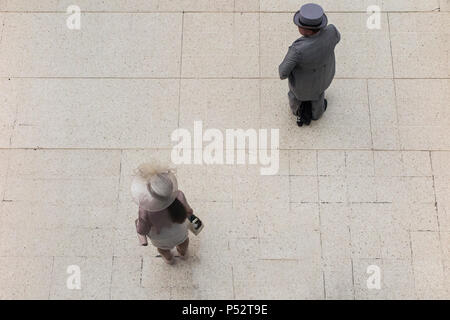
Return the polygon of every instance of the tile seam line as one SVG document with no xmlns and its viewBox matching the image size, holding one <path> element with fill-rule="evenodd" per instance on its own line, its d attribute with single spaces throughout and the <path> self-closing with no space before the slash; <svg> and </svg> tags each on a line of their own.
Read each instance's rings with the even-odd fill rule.
<svg viewBox="0 0 450 320">
<path fill-rule="evenodd" d="M 62 255 L 1 255 L 0 258 L 59 258 L 78 258 L 82 259 L 97 258 L 103 258 L 105 259 L 113 256 L 103 256 L 99 255 L 95 256 L 77 255 L 72 256 Z M 301 260 L 297 258 L 265 258 L 259 259 L 258 257 L 257 261 L 290 261 L 297 262 Z M 126 258 L 126 259 L 130 258 L 141 259 L 143 256 L 137 256 L 115 255 L 113 259 L 120 258 Z M 397 261 L 409 261 L 403 258 L 390 258 L 386 260 Z M 433 231 L 424 231 L 420 230 L 418 231 L 410 231 L 416 233 L 435 232 Z M 150 256 L 151 259 L 157 259 L 161 258 L 160 254 L 155 256 Z M 372 258 L 378 260 L 382 260 L 382 258 Z M 118 286 L 114 286 L 111 288 L 118 288 Z M 361 258 L 364 259 L 372 259 L 370 258 Z M 145 286 L 141 288 L 146 288 Z"/>
<path fill-rule="evenodd" d="M 399 107 L 398 103 L 397 90 L 396 72 L 395 71 L 394 59 L 392 41 L 392 34 L 391 29 L 390 16 L 388 12 L 387 14 L 388 35 L 389 37 L 389 45 L 391 61 L 391 67 L 393 79 L 392 81 L 394 93 L 394 104 L 395 108 L 396 124 L 397 125 L 395 134 L 396 132 L 397 145 L 401 148 L 403 144 L 402 143 L 402 139 L 400 130 Z M 403 153 L 401 156 L 402 164 L 403 162 Z"/>
<path fill-rule="evenodd" d="M 371 145 L 371 146 L 372 151 L 374 146 L 373 131 L 373 127 L 372 122 L 373 124 L 371 113 L 371 103 L 369 91 L 369 79 L 366 79 L 366 86 L 367 100 L 367 104 L 369 120 L 370 135 Z M 373 157 L 373 152 L 372 155 Z M 374 160 L 373 161 L 374 163 Z"/>
<path fill-rule="evenodd" d="M 63 80 L 66 79 L 71 80 L 69 79 L 103 80 L 101 79 L 108 80 L 280 80 L 276 77 L 125 77 L 127 76 L 115 77 L 108 76 L 100 77 L 78 76 L 66 76 L 68 77 L 60 76 L 0 76 L 0 79 L 6 79 L 10 80 L 19 79 L 59 79 Z M 415 78 L 405 77 L 394 77 L 396 78 L 388 77 L 335 77 L 334 80 L 404 80 L 450 80 L 450 77 L 419 77 Z"/>
<path fill-rule="evenodd" d="M 321 204 L 320 187 L 319 164 L 319 153 L 316 149 L 315 153 L 316 171 L 317 194 L 317 200 L 318 200 L 317 204 L 318 214 L 319 230 L 320 252 L 321 266 L 322 276 L 323 290 L 324 299 L 327 299 L 326 286 L 325 274 L 324 265 L 325 261 L 323 245 L 322 221 L 321 212 Z M 290 207 L 291 205 L 291 198 L 290 200 Z M 291 175 L 288 176 L 291 177 Z"/>
<path fill-rule="evenodd" d="M 444 251 L 441 233 L 441 229 L 440 218 L 438 202 L 436 188 L 436 175 L 434 171 L 433 162 L 432 152 L 430 150 L 429 155 L 429 157 L 431 169 L 432 177 L 432 184 L 434 196 L 434 204 L 436 213 L 437 227 L 437 231 L 439 242 L 440 251 L 441 257 L 441 261 L 443 269 L 443 273 L 445 277 L 446 271 L 446 266 L 444 258 L 445 257 L 445 253 Z"/>
<path fill-rule="evenodd" d="M 190 14 L 212 14 L 229 13 L 227 14 L 236 13 L 256 13 L 279 14 L 291 14 L 295 13 L 295 10 L 291 11 L 287 10 L 280 11 L 262 10 L 258 11 L 254 10 L 228 10 L 220 11 L 216 10 L 206 11 L 192 10 L 188 11 L 179 10 L 175 11 L 165 10 L 158 11 L 158 10 L 125 11 L 109 11 L 105 10 L 101 11 L 91 10 L 81 10 L 81 13 L 94 14 L 179 14 L 183 12 Z M 0 10 L 0 14 L 67 14 L 67 12 L 63 10 L 43 10 L 39 11 L 35 10 Z M 379 13 L 396 13 L 400 14 L 404 13 L 407 14 L 433 13 L 442 14 L 440 13 L 448 14 L 450 11 L 446 11 L 428 10 L 424 11 L 412 10 L 383 10 Z M 367 14 L 367 11 L 363 10 L 348 11 L 348 10 L 337 11 L 327 10 L 326 13 L 337 14 Z"/>
<path fill-rule="evenodd" d="M 163 151 L 172 150 L 174 147 L 146 147 L 142 148 L 138 147 L 134 148 L 103 148 L 93 147 L 94 148 L 85 147 L 74 148 L 56 147 L 0 147 L 0 151 L 9 151 L 7 150 L 16 151 L 23 150 L 46 151 L 54 151 L 58 150 L 63 151 L 129 151 L 152 151 L 159 150 Z M 277 150 L 284 151 L 351 151 L 363 151 L 386 152 L 450 152 L 450 149 L 438 149 L 434 150 L 424 149 L 383 149 L 361 148 L 293 148 L 280 148 Z M 249 150 L 247 149 L 236 149 L 236 148 L 232 150 Z M 259 150 L 267 150 L 265 149 L 256 149 Z"/>
<path fill-rule="evenodd" d="M 181 15 L 181 24 L 180 55 L 180 64 L 179 68 L 180 68 L 179 72 L 178 87 L 178 99 L 177 126 L 179 129 L 180 125 L 180 121 L 181 101 L 181 91 L 183 76 L 182 78 L 183 70 L 183 50 L 184 34 L 184 30 L 185 14 L 184 11 Z"/>
</svg>

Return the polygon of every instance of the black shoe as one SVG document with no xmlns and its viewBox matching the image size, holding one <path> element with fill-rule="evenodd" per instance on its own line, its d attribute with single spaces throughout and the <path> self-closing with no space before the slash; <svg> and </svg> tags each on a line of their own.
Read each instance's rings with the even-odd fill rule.
<svg viewBox="0 0 450 320">
<path fill-rule="evenodd" d="M 324 99 L 324 113 L 327 109 L 327 101 L 328 100 Z"/>
<path fill-rule="evenodd" d="M 306 101 L 302 103 L 302 105 L 301 110 L 302 108 L 301 114 L 303 121 L 304 124 L 309 126 L 311 122 L 312 118 L 312 106 L 311 101 Z"/>
<path fill-rule="evenodd" d="M 309 126 L 311 122 L 311 121 L 310 117 L 309 119 L 304 119 L 303 121 L 305 125 Z"/>
<path fill-rule="evenodd" d="M 301 127 L 302 127 L 304 123 L 303 124 L 303 119 L 299 116 L 297 116 L 297 120 L 296 121 L 298 126 Z"/>
</svg>

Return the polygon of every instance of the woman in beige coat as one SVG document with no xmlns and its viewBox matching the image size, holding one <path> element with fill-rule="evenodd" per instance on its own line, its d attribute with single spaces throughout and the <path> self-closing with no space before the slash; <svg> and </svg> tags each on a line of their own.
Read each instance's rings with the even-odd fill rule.
<svg viewBox="0 0 450 320">
<path fill-rule="evenodd" d="M 156 248 L 166 263 L 171 264 L 175 262 L 174 257 L 171 251 L 175 247 L 182 259 L 186 259 L 189 242 L 188 233 L 188 223 L 187 218 L 193 214 L 193 211 L 187 202 L 183 192 L 178 189 L 177 179 L 171 170 L 164 169 L 155 167 L 149 164 L 143 164 L 137 169 L 135 178 L 133 180 L 131 190 L 134 201 L 139 205 L 139 209 L 138 218 L 135 222 L 140 244 L 145 246 L 148 244 L 147 237 Z"/>
</svg>

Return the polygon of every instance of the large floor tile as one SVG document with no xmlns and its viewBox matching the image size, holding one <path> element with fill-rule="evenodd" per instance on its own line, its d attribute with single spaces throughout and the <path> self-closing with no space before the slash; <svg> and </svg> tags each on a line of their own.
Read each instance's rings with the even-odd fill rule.
<svg viewBox="0 0 450 320">
<path fill-rule="evenodd" d="M 397 226 L 401 226 L 402 230 L 419 231 L 438 231 L 440 226 L 442 231 L 442 222 L 440 218 L 438 224 L 438 211 L 434 203 L 394 203 L 392 207 L 392 211 L 394 222 Z"/>
<path fill-rule="evenodd" d="M 1 15 L 4 25 L 0 53 L 0 75 L 5 76 L 40 77 L 172 77 L 179 76 L 181 47 L 181 13 L 162 13 L 133 15 L 124 13 L 112 14 L 81 14 L 81 30 L 71 30 L 66 27 L 66 15 L 61 13 L 41 13 L 37 14 L 12 13 Z"/>
<path fill-rule="evenodd" d="M 315 264 L 307 264 L 307 261 L 300 262 L 293 260 L 261 260 L 245 263 L 240 263 L 233 266 L 233 274 L 236 299 L 318 299 L 323 298 L 323 279 L 322 274 Z M 284 272 L 279 272 L 279 270 L 284 270 Z"/>
<path fill-rule="evenodd" d="M 113 254 L 111 245 L 113 237 L 111 220 L 116 215 L 120 164 L 120 152 L 116 151 L 18 150 L 11 154 L 12 162 L 9 168 L 11 173 L 8 177 L 6 191 L 4 197 L 6 201 L 2 207 L 2 243 L 1 250 L 4 255 L 37 256 L 71 255 L 86 256 L 107 256 Z M 17 212 L 22 212 L 22 215 L 17 216 Z"/>
<path fill-rule="evenodd" d="M 320 203 L 320 224 L 322 247 L 322 256 L 328 267 L 332 269 L 337 268 L 340 263 L 346 264 L 352 257 L 351 236 L 350 229 L 351 207 L 346 204 L 330 204 Z"/>
<path fill-rule="evenodd" d="M 86 180 L 70 180 L 48 179 L 28 179 L 16 177 L 8 177 L 4 200 L 9 201 L 21 201 L 31 203 L 69 204 L 92 205 L 99 205 L 110 206 L 117 198 L 117 178 L 110 178 Z"/>
<path fill-rule="evenodd" d="M 279 80 L 263 80 L 261 84 L 262 95 L 261 100 L 260 124 L 261 128 L 280 128 L 280 149 L 335 149 L 339 148 L 366 149 L 371 146 L 371 138 L 369 120 L 369 111 L 367 101 L 367 87 L 364 80 L 336 79 L 326 93 L 328 104 L 327 110 L 321 119 L 317 122 L 313 121 L 311 126 L 299 128 L 295 122 L 295 118 L 290 110 L 287 96 L 288 88 L 287 83 Z"/>
<path fill-rule="evenodd" d="M 395 300 L 416 299 L 416 295 L 414 291 L 415 287 L 413 268 L 411 260 L 383 259 L 383 270 L 384 286 L 386 289 L 386 298 L 390 300 Z"/>
<path fill-rule="evenodd" d="M 245 1 L 250 3 L 245 3 L 241 0 L 172 0 L 133 0 L 125 2 L 121 0 L 110 0 L 106 2 L 100 1 L 79 0 L 76 4 L 83 11 L 116 12 L 139 12 L 168 11 L 172 12 L 193 11 L 233 11 L 234 7 L 237 10 L 258 10 L 258 0 Z M 15 11 L 65 11 L 69 6 L 75 4 L 70 0 L 63 0 L 59 1 L 51 0 L 34 0 L 30 1 L 24 0 L 18 0 L 12 1 L 2 0 L 0 3 L 0 10 Z"/>
<path fill-rule="evenodd" d="M 257 11 L 261 7 L 261 11 L 278 12 L 291 11 L 296 12 L 303 4 L 308 3 L 308 0 L 287 0 L 282 2 L 275 0 L 165 0 L 133 0 L 125 2 L 118 0 L 111 0 L 106 2 L 98 1 L 78 0 L 77 4 L 84 11 L 97 11 L 101 12 L 118 11 L 134 12 L 163 11 L 179 12 L 184 11 L 219 11 L 224 12 L 236 10 L 237 11 Z M 439 0 L 404 0 L 400 1 L 384 0 L 364 0 L 342 1 L 324 0 L 320 2 L 326 11 L 338 12 L 341 11 L 347 12 L 352 11 L 358 12 L 365 11 L 369 5 L 378 5 L 384 11 L 431 11 L 439 7 Z M 0 3 L 0 10 L 13 11 L 65 11 L 68 6 L 74 4 L 69 0 L 63 0 L 59 1 L 51 0 L 35 0 L 31 1 L 23 0 L 2 0 Z M 440 6 L 441 11 L 448 10 L 449 6 L 447 0 L 441 0 Z"/>
<path fill-rule="evenodd" d="M 110 299 L 111 273 L 112 275 L 113 257 L 98 258 L 86 257 L 55 257 L 54 260 L 50 299 L 61 300 L 59 299 L 90 300 L 94 299 L 99 300 Z M 75 274 L 74 267 L 79 268 L 80 282 L 80 289 L 72 289 L 68 288 L 69 278 Z"/>
<path fill-rule="evenodd" d="M 142 273 L 142 286 L 146 288 L 151 288 L 157 292 L 162 292 L 169 291 L 171 299 L 233 299 L 232 269 L 230 263 L 223 263 L 217 264 L 214 259 L 210 259 L 204 255 L 196 253 L 196 249 L 192 248 L 190 257 L 187 261 L 177 260 L 175 264 L 172 268 L 168 268 L 161 258 L 154 258 L 144 257 Z M 226 250 L 226 248 L 216 247 L 219 250 Z M 217 255 L 213 258 L 217 259 Z"/>
<path fill-rule="evenodd" d="M 246 130 L 250 129 L 257 130 L 259 127 L 259 100 L 260 85 L 258 80 L 240 79 L 221 79 L 203 80 L 185 79 L 181 81 L 180 106 L 180 128 L 188 129 L 194 139 L 194 123 L 201 121 L 202 130 L 210 129 L 220 129 L 224 134 L 226 129 L 241 129 Z M 226 143 L 225 136 L 223 143 Z M 227 144 L 226 148 L 231 148 Z"/>
<path fill-rule="evenodd" d="M 443 11 L 448 11 L 446 12 L 450 11 L 450 0 L 440 0 L 440 10 Z"/>
<path fill-rule="evenodd" d="M 442 26 L 450 25 L 450 14 L 446 13 L 390 13 L 389 18 L 394 68 L 395 77 L 414 78 L 448 78 L 450 74 L 450 67 L 448 58 L 448 54 L 450 47 L 448 28 L 442 29 Z M 429 22 L 423 25 L 423 21 Z"/>
<path fill-rule="evenodd" d="M 248 202 L 253 202 L 262 203 L 270 207 L 271 206 L 275 208 L 284 208 L 289 202 L 289 188 L 290 180 L 288 176 L 269 176 L 251 175 L 245 176 L 239 175 L 233 177 L 233 202 L 237 203 Z M 283 189 L 283 193 L 279 191 Z"/>
<path fill-rule="evenodd" d="M 434 203 L 434 196 L 433 181 L 432 177 L 376 177 L 375 182 L 376 184 L 377 202 L 412 203 Z"/>
<path fill-rule="evenodd" d="M 328 176 L 332 175 L 333 176 L 344 176 L 346 171 L 346 155 L 345 151 L 339 150 L 323 150 L 318 152 L 318 174 Z"/>
<path fill-rule="evenodd" d="M 237 77 L 257 77 L 259 74 L 259 34 L 258 30 L 259 22 L 259 15 L 255 13 L 188 13 L 184 15 L 182 76 L 187 77 L 218 77 L 222 78 Z"/>
<path fill-rule="evenodd" d="M 114 177 L 118 177 L 120 170 L 121 151 L 117 150 L 60 150 L 56 149 L 48 150 L 41 150 L 21 149 L 19 150 L 11 150 L 11 163 L 9 169 L 10 177 L 20 178 L 49 179 L 87 179 Z"/>
<path fill-rule="evenodd" d="M 260 13 L 260 72 L 262 77 L 270 77 L 279 78 L 278 67 L 282 61 L 289 47 L 296 39 L 300 37 L 298 30 L 292 22 L 292 14 L 280 13 Z"/>
<path fill-rule="evenodd" d="M 402 0 L 398 1 L 386 0 L 382 0 L 382 9 L 385 11 L 435 11 L 439 6 L 439 0 Z"/>
<path fill-rule="evenodd" d="M 398 106 L 399 124 L 402 126 L 419 126 L 424 125 L 432 127 L 450 127 L 450 113 L 447 102 L 450 97 L 450 80 L 396 80 L 397 98 Z"/>
<path fill-rule="evenodd" d="M 45 300 L 49 298 L 53 259 L 52 257 L 33 258 L 27 257 L 0 257 L 0 295 L 1 299 L 33 299 L 31 300 L 41 299 Z"/>
<path fill-rule="evenodd" d="M 341 259 L 337 261 L 326 261 L 323 265 L 324 280 L 325 294 L 325 298 L 331 300 L 350 300 L 354 299 L 353 277 L 352 262 L 350 259 Z"/>
<path fill-rule="evenodd" d="M 399 138 L 396 101 L 394 82 L 393 80 L 381 79 L 368 79 L 368 89 L 371 127 L 373 144 L 374 148 L 379 149 L 397 150 L 400 145 Z"/>
<path fill-rule="evenodd" d="M 324 0 L 319 2 L 323 7 L 325 11 L 337 12 L 341 11 L 346 12 L 353 11 L 357 12 L 366 11 L 369 6 L 376 5 L 380 7 L 384 11 L 429 11 L 434 10 L 439 7 L 439 0 L 402 0 L 398 1 L 386 0 L 362 0 L 342 1 Z M 283 1 L 273 0 L 261 0 L 261 11 L 296 11 L 304 4 L 308 3 L 310 0 L 287 0 Z M 447 0 L 440 0 L 445 2 Z M 443 6 L 441 4 L 441 11 Z"/>
<path fill-rule="evenodd" d="M 346 151 L 346 176 L 374 176 L 374 155 L 372 151 Z"/>
<path fill-rule="evenodd" d="M 302 203 L 292 203 L 290 210 L 270 210 L 263 208 L 258 211 L 259 229 L 259 257 L 262 259 L 304 259 L 310 261 L 320 261 L 321 253 L 321 247 L 319 227 L 319 220 L 318 205 L 311 203 L 306 204 Z M 281 233 L 279 232 L 280 228 L 285 230 Z"/>
<path fill-rule="evenodd" d="M 384 290 L 383 272 L 383 260 L 378 258 L 358 258 L 352 260 L 353 264 L 353 273 L 354 289 L 355 299 L 362 300 L 371 300 L 386 299 L 386 290 Z M 378 283 L 380 286 L 376 288 L 369 287 L 370 279 L 377 276 L 372 270 L 379 270 L 380 281 Z"/>
<path fill-rule="evenodd" d="M 51 229 L 42 227 L 30 227 L 29 224 L 23 224 L 9 225 L 8 227 L 2 226 L 0 237 L 2 241 L 0 245 L 0 253 L 4 256 L 31 257 L 66 256 L 80 256 L 107 257 L 113 255 L 113 238 L 114 234 L 112 228 L 98 228 L 60 227 Z M 16 213 L 21 207 L 14 208 Z M 26 214 L 29 212 L 21 210 Z M 10 210 L 5 212 L 11 214 Z M 4 209 L 11 210 L 11 207 Z"/>
<path fill-rule="evenodd" d="M 15 95 L 14 102 L 19 105 L 17 119 L 11 143 L 14 147 L 81 148 L 115 148 L 171 146 L 170 136 L 177 127 L 178 109 L 178 81 L 174 80 L 63 79 L 14 79 L 17 83 L 16 90 L 10 94 Z"/>
<path fill-rule="evenodd" d="M 20 150 L 11 155 L 12 162 L 9 168 L 11 173 L 8 177 L 5 195 L 5 200 L 32 203 L 88 205 L 97 205 L 112 206 L 117 198 L 120 169 L 120 152 L 114 151 L 76 151 L 54 150 Z"/>
<path fill-rule="evenodd" d="M 309 176 L 291 176 L 290 179 L 290 202 L 317 202 L 320 200 L 318 196 L 318 181 L 317 177 Z"/>
<path fill-rule="evenodd" d="M 391 53 L 390 51 L 389 36 L 387 25 L 387 14 L 381 14 L 381 29 L 371 30 L 367 28 L 367 14 L 351 14 L 343 13 L 341 14 L 330 14 L 330 22 L 335 24 L 341 33 L 341 41 L 336 48 L 336 58 L 337 62 L 336 73 L 336 77 L 353 77 L 376 78 L 388 78 L 392 77 Z"/>
<path fill-rule="evenodd" d="M 433 169 L 433 174 L 440 177 L 443 176 L 447 177 L 450 176 L 450 151 L 445 151 L 447 152 L 431 152 L 431 157 Z"/>
<path fill-rule="evenodd" d="M 410 260 L 373 259 L 356 259 L 353 263 L 353 267 L 355 283 L 355 298 L 360 300 L 375 299 L 401 300 L 406 299 L 415 299 L 413 271 Z M 371 277 L 377 276 L 371 271 L 378 267 L 380 279 L 380 288 L 368 287 Z"/>
<path fill-rule="evenodd" d="M 439 238 L 439 234 L 436 232 L 413 232 L 411 235 L 411 239 L 413 256 L 413 260 L 415 283 L 417 298 L 422 299 L 442 299 L 445 295 L 446 290 L 442 257 L 442 253 Z"/>
<path fill-rule="evenodd" d="M 399 119 L 399 129 L 402 149 L 429 150 L 448 150 L 450 147 L 450 140 L 447 138 L 450 131 L 450 115 L 446 101 L 448 101 L 450 93 L 450 84 L 449 80 L 443 80 L 396 80 L 397 94 L 397 104 Z"/>
<path fill-rule="evenodd" d="M 157 291 L 152 288 L 134 287 L 130 287 L 121 286 L 117 287 L 111 287 L 111 299 L 114 300 L 166 300 L 170 299 L 170 290 L 163 290 Z"/>
<path fill-rule="evenodd" d="M 352 247 L 352 257 L 360 259 L 380 259 L 383 257 L 384 241 L 383 242 L 385 226 L 392 222 L 392 217 L 389 211 L 390 206 L 386 204 L 370 203 L 364 203 L 360 204 L 351 204 L 350 228 Z"/>
<path fill-rule="evenodd" d="M 317 175 L 318 167 L 317 162 L 318 156 L 316 151 L 302 150 L 289 150 L 289 175 Z"/>
<path fill-rule="evenodd" d="M 352 239 L 353 256 L 357 258 L 385 259 L 411 260 L 411 249 L 409 231 L 406 226 L 397 220 L 399 216 L 395 216 L 394 205 L 382 203 L 366 203 L 364 204 L 352 204 L 352 213 L 350 227 L 350 231 Z"/>
<path fill-rule="evenodd" d="M 376 176 L 389 176 L 393 177 L 400 176 L 432 176 L 430 156 L 429 152 L 421 151 L 374 151 L 375 165 L 375 172 Z"/>
<path fill-rule="evenodd" d="M 450 177 L 435 177 L 435 186 L 438 214 L 440 226 L 440 231 L 450 231 Z"/>
<path fill-rule="evenodd" d="M 261 6 L 261 11 L 270 11 L 268 12 L 276 11 L 291 11 L 295 12 L 300 9 L 300 7 L 309 2 L 305 0 L 288 0 L 284 1 L 270 0 L 260 0 Z M 359 11 L 365 9 L 364 2 L 368 2 L 365 0 L 358 0 L 351 3 L 341 3 L 343 2 L 325 0 L 320 3 L 325 11 Z"/>
<path fill-rule="evenodd" d="M 5 189 L 7 176 L 8 167 L 9 163 L 10 151 L 8 150 L 1 150 L 0 153 L 0 200 L 3 200 L 3 197 Z"/>
<path fill-rule="evenodd" d="M 375 181 L 376 181 L 374 177 L 356 176 L 346 176 L 345 180 L 347 187 L 347 198 L 348 202 L 376 202 L 377 200 L 376 194 Z"/>
<path fill-rule="evenodd" d="M 2 133 L 0 137 L 0 148 L 6 148 L 10 147 L 11 143 L 11 137 L 14 129 L 19 103 L 18 105 L 17 94 L 18 94 L 15 81 L 11 81 L 7 79 L 1 80 L 0 81 L 2 89 L 0 93 L 0 130 Z"/>
</svg>

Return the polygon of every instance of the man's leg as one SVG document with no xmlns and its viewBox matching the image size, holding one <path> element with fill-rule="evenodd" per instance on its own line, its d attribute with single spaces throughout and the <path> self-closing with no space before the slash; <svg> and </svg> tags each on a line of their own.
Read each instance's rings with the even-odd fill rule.
<svg viewBox="0 0 450 320">
<path fill-rule="evenodd" d="M 323 114 L 325 110 L 324 99 L 324 93 L 322 93 L 319 98 L 318 100 L 311 101 L 312 107 L 312 119 L 315 120 L 316 120 L 320 119 Z"/>
<path fill-rule="evenodd" d="M 292 91 L 289 91 L 288 96 L 289 100 L 289 104 L 292 111 L 294 115 L 297 115 L 297 113 L 300 107 L 301 103 L 295 96 Z"/>
</svg>

